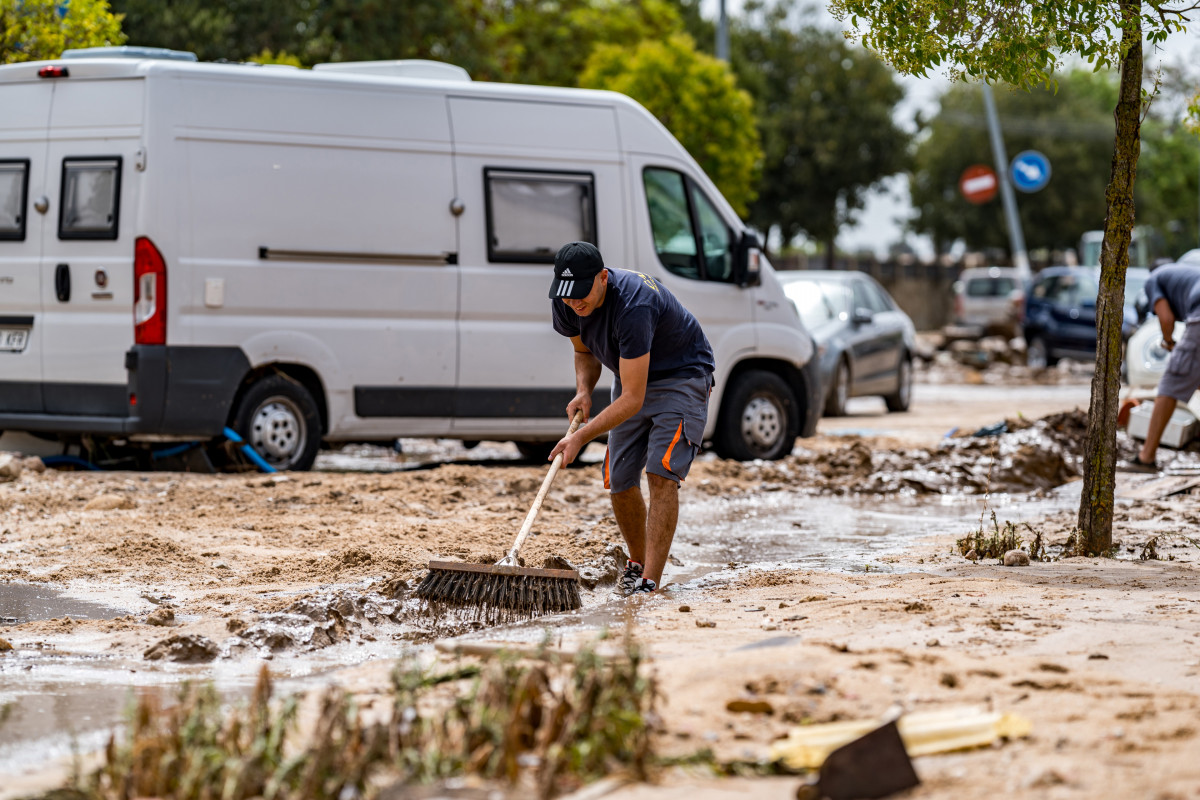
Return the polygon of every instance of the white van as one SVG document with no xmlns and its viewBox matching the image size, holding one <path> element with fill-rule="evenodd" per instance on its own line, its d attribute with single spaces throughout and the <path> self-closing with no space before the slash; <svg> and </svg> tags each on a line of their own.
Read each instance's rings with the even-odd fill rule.
<svg viewBox="0 0 1200 800">
<path fill-rule="evenodd" d="M 321 443 L 423 437 L 516 441 L 526 448 L 561 437 L 574 384 L 571 346 L 551 330 L 547 291 L 554 251 L 570 239 L 596 242 L 609 266 L 641 271 L 664 282 L 700 320 L 715 350 L 717 374 L 706 438 L 725 457 L 774 459 L 790 451 L 796 435 L 812 435 L 821 406 L 812 342 L 749 232 L 692 158 L 644 108 L 623 95 L 605 92 L 471 82 L 464 70 L 430 61 L 325 65 L 314 70 L 196 62 L 190 54 L 116 48 L 69 52 L 60 60 L 0 66 L 0 426 L 85 442 L 154 443 L 217 439 L 232 426 L 277 468 L 308 469 Z M 594 409 L 607 403 L 607 388 L 601 388 Z"/>
</svg>

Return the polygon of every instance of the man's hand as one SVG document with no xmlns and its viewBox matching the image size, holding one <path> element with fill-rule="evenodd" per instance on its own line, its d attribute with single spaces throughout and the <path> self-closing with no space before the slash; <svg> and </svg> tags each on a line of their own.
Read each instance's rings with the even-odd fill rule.
<svg viewBox="0 0 1200 800">
<path fill-rule="evenodd" d="M 590 393 L 577 393 L 567 406 L 567 416 L 569 420 L 573 420 L 577 411 L 582 411 L 583 416 L 581 425 L 587 423 L 590 418 L 590 409 L 592 405 L 592 398 Z"/>
<path fill-rule="evenodd" d="M 1160 346 L 1164 349 L 1168 351 L 1173 351 L 1175 344 L 1172 337 L 1165 337 L 1160 341 Z"/>
<path fill-rule="evenodd" d="M 566 466 L 573 462 L 578 455 L 585 442 L 581 436 L 577 432 L 562 438 L 555 446 L 551 452 L 548 460 L 552 461 L 558 454 L 563 453 L 563 458 L 562 466 Z"/>
</svg>

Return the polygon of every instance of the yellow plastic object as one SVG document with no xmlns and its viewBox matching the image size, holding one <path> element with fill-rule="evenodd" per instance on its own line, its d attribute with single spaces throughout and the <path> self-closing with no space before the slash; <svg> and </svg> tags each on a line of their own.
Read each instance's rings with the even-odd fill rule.
<svg viewBox="0 0 1200 800">
<path fill-rule="evenodd" d="M 1017 714 L 986 711 L 975 706 L 908 713 L 900 717 L 897 725 L 909 756 L 919 756 L 987 746 L 1002 738 L 1010 739 L 1028 736 L 1032 729 L 1031 722 Z M 793 728 L 786 739 L 772 745 L 771 761 L 781 761 L 791 769 L 818 769 L 831 752 L 884 724 L 888 719 L 837 722 Z"/>
</svg>

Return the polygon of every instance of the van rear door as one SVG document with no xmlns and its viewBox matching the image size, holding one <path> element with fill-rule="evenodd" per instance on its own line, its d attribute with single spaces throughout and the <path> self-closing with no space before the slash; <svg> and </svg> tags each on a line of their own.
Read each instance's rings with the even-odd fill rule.
<svg viewBox="0 0 1200 800">
<path fill-rule="evenodd" d="M 126 413 L 127 375 L 123 355 L 133 346 L 133 268 L 137 175 L 142 128 L 144 80 L 89 80 L 64 78 L 54 81 L 45 185 L 51 208 L 42 220 L 41 278 L 43 387 L 45 411 L 52 414 L 121 416 Z"/>
<path fill-rule="evenodd" d="M 34 204 L 45 192 L 47 155 L 46 136 L 50 113 L 52 87 L 43 81 L 0 83 L 0 172 L 0 409 L 17 413 L 39 413 L 43 411 L 42 388 L 42 359 L 44 328 L 42 317 L 42 290 L 39 270 L 43 230 L 48 216 L 34 212 Z"/>
</svg>

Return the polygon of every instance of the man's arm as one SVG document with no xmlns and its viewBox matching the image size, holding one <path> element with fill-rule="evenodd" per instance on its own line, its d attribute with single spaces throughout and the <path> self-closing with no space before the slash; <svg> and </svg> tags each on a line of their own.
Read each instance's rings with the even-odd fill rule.
<svg viewBox="0 0 1200 800">
<path fill-rule="evenodd" d="M 1165 347 L 1168 351 L 1173 350 L 1174 345 L 1173 334 L 1176 320 L 1169 304 L 1165 297 L 1161 297 L 1156 300 L 1153 310 L 1159 321 L 1162 332 L 1162 340 Z"/>
<path fill-rule="evenodd" d="M 567 418 L 572 421 L 577 410 L 582 410 L 584 422 L 589 420 L 593 392 L 601 374 L 602 364 L 582 342 L 581 337 L 577 336 L 570 337 L 575 351 L 574 360 L 577 393 L 567 406 Z"/>
<path fill-rule="evenodd" d="M 634 359 L 619 359 L 621 395 L 610 405 L 574 433 L 560 440 L 550 454 L 550 461 L 561 451 L 564 455 L 563 466 L 572 462 L 586 443 L 616 427 L 639 411 L 644 403 L 650 357 L 649 353 Z"/>
</svg>

